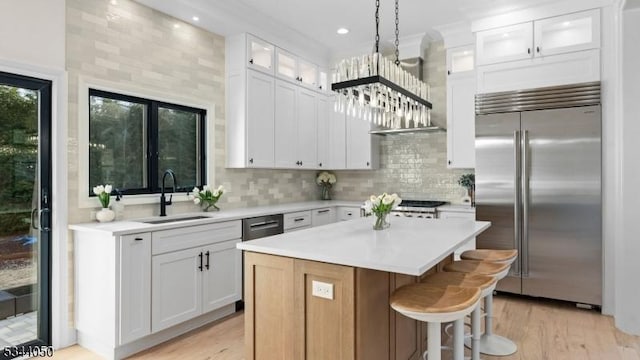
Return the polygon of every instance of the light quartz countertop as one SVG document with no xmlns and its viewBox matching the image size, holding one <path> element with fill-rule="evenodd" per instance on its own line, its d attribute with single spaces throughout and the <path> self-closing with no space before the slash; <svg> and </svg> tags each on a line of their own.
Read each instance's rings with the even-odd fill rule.
<svg viewBox="0 0 640 360">
<path fill-rule="evenodd" d="M 242 250 L 336 264 L 418 276 L 437 264 L 457 248 L 490 227 L 490 222 L 461 219 L 432 219 L 392 218 L 390 228 L 380 231 L 371 230 L 375 217 L 366 217 L 268 237 L 260 239 L 238 243 L 237 247 Z"/>
<path fill-rule="evenodd" d="M 171 229 L 182 227 L 208 224 L 274 214 L 284 214 L 294 212 L 341 206 L 350 207 L 361 207 L 364 202 L 332 200 L 327 201 L 317 201 L 290 203 L 257 207 L 232 209 L 228 210 L 224 209 L 216 212 L 201 212 L 177 214 L 165 217 L 166 219 L 175 218 L 180 218 L 194 216 L 206 216 L 207 218 L 194 220 L 182 221 L 177 221 L 161 224 L 150 224 L 142 222 L 143 221 L 164 219 L 159 216 L 139 219 L 118 221 L 103 223 L 96 222 L 76 224 L 69 225 L 69 229 L 76 231 L 90 231 L 106 233 L 116 236 L 146 232 Z"/>
</svg>

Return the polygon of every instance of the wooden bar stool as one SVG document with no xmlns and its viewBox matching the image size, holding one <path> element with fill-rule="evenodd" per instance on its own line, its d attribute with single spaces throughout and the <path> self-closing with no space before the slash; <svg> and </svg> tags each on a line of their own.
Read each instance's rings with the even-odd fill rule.
<svg viewBox="0 0 640 360">
<path fill-rule="evenodd" d="M 468 250 L 464 252 L 459 257 L 464 260 L 488 261 L 490 262 L 507 263 L 511 264 L 516 260 L 518 253 L 516 249 L 504 250 L 478 249 L 474 250 Z"/>
<path fill-rule="evenodd" d="M 493 325 L 492 321 L 493 309 L 493 291 L 484 298 L 485 322 L 485 330 L 480 339 L 479 344 L 479 351 L 484 354 L 495 356 L 506 356 L 517 352 L 517 345 L 511 340 L 501 336 L 492 333 Z M 471 273 L 493 276 L 499 281 L 508 275 L 511 263 L 516 260 L 517 255 L 516 251 L 516 257 L 504 262 L 495 262 L 471 260 L 460 260 L 444 266 L 444 271 Z M 470 341 L 464 344 L 469 347 L 473 347 L 473 343 Z"/>
<path fill-rule="evenodd" d="M 484 298 L 494 291 L 498 280 L 491 276 L 468 273 L 454 272 L 440 272 L 429 276 L 422 280 L 423 283 L 435 286 L 448 286 L 453 285 L 463 287 L 480 288 L 481 292 L 480 298 Z M 481 312 L 480 301 L 471 314 L 471 347 L 472 353 L 471 360 L 480 360 L 480 349 L 479 344 L 481 333 L 480 324 Z M 464 355 L 463 345 L 464 341 L 464 319 L 454 320 L 453 345 L 453 356 L 454 360 L 463 359 Z"/>
<path fill-rule="evenodd" d="M 481 292 L 480 288 L 474 288 L 455 286 L 441 287 L 423 283 L 416 283 L 403 286 L 394 291 L 390 299 L 390 306 L 398 312 L 410 318 L 427 323 L 428 335 L 427 350 L 425 360 L 441 360 L 441 323 L 463 319 L 478 306 Z"/>
</svg>

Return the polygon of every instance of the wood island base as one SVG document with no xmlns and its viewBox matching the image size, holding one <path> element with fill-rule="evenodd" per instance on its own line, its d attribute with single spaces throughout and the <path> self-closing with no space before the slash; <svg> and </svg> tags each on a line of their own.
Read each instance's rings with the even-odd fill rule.
<svg viewBox="0 0 640 360">
<path fill-rule="evenodd" d="M 389 296 L 396 288 L 409 283 L 420 281 L 420 277 L 374 270 L 258 253 L 245 251 L 245 322 L 246 360 L 321 360 L 332 359 L 349 360 L 353 359 L 370 360 L 406 360 L 419 359 L 426 348 L 426 325 L 396 313 L 389 307 Z M 334 298 L 328 299 L 312 295 L 312 281 L 332 284 Z M 451 255 L 421 276 L 426 276 L 452 261 Z"/>
</svg>

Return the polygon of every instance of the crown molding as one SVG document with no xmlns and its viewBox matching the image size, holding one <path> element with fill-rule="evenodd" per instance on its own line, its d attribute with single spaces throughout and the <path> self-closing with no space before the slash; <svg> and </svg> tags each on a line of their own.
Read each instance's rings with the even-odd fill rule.
<svg viewBox="0 0 640 360">
<path fill-rule="evenodd" d="M 441 35 L 443 39 L 445 48 L 451 48 L 468 45 L 474 44 L 475 38 L 471 30 L 471 23 L 465 21 L 434 27 L 434 29 Z"/>
</svg>

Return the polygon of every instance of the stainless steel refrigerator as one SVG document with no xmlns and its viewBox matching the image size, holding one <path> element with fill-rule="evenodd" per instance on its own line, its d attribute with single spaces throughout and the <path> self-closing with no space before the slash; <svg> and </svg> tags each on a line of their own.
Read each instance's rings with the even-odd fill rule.
<svg viewBox="0 0 640 360">
<path fill-rule="evenodd" d="M 532 296 L 564 300 L 591 305 L 602 305 L 601 164 L 601 116 L 599 83 L 584 84 L 501 93 L 476 95 L 476 219 L 492 221 L 492 226 L 477 238 L 477 248 L 504 249 L 518 249 L 520 258 L 512 265 L 510 276 L 499 282 L 498 290 Z"/>
</svg>

